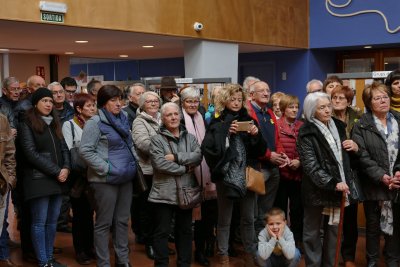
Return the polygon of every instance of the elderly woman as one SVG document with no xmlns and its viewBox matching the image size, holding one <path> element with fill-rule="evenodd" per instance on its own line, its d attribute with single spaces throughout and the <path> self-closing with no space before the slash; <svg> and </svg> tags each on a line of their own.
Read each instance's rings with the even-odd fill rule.
<svg viewBox="0 0 400 267">
<path fill-rule="evenodd" d="M 144 242 L 147 256 L 151 259 L 154 259 L 153 240 L 153 221 L 151 217 L 151 207 L 147 201 L 152 183 L 153 175 L 153 169 L 150 158 L 151 137 L 158 134 L 161 122 L 161 118 L 159 110 L 161 105 L 161 99 L 156 93 L 148 91 L 141 95 L 139 99 L 139 109 L 136 118 L 133 122 L 132 127 L 132 137 L 136 146 L 139 163 L 141 167 L 149 189 L 147 191 L 140 193 L 132 205 L 132 220 L 135 221 L 135 227 L 138 231 L 134 233 L 141 236 Z"/>
<path fill-rule="evenodd" d="M 347 86 L 337 86 L 332 91 L 331 95 L 333 110 L 333 117 L 346 123 L 346 137 L 350 139 L 351 131 L 355 123 L 360 117 L 361 113 L 356 111 L 355 109 L 350 106 L 354 96 L 353 90 Z M 355 201 L 345 208 L 343 230 L 343 239 L 341 249 L 342 256 L 345 266 L 354 266 L 356 247 L 358 236 L 357 217 L 358 209 L 358 202 Z"/>
<path fill-rule="evenodd" d="M 86 172 L 82 173 L 82 170 L 73 170 L 70 179 L 70 183 L 72 186 L 70 197 L 71 205 L 73 214 L 72 225 L 72 231 L 74 250 L 75 248 L 76 259 L 79 264 L 85 265 L 90 264 L 94 256 L 93 252 L 94 248 L 93 242 L 93 210 L 85 193 L 87 186 Z M 64 137 L 69 149 L 79 146 L 81 140 L 83 128 L 87 120 L 96 114 L 97 109 L 96 107 L 94 98 L 88 94 L 81 93 L 75 95 L 73 103 L 74 107 L 74 117 L 63 124 L 62 130 Z"/>
<path fill-rule="evenodd" d="M 266 148 L 265 144 L 257 126 L 253 123 L 248 123 L 252 120 L 245 107 L 246 100 L 246 96 L 241 86 L 237 84 L 228 84 L 224 86 L 222 95 L 217 98 L 216 107 L 216 113 L 221 115 L 217 118 L 213 118 L 208 128 L 202 144 L 202 149 L 206 160 L 211 170 L 211 180 L 216 183 L 217 189 L 218 214 L 217 235 L 219 265 L 229 267 L 229 258 L 228 253 L 230 228 L 233 206 L 236 199 L 239 203 L 240 209 L 240 217 L 241 236 L 246 254 L 245 261 L 245 266 L 254 266 L 254 259 L 256 254 L 256 250 L 254 222 L 254 209 L 256 192 L 246 190 L 245 172 L 246 166 L 250 165 L 255 166 L 258 157 L 264 155 Z M 239 131 L 239 123 L 247 123 L 248 128 L 243 131 Z"/>
<path fill-rule="evenodd" d="M 303 208 L 301 202 L 301 186 L 302 170 L 300 164 L 299 156 L 296 147 L 296 142 L 299 132 L 299 130 L 303 122 L 297 119 L 299 110 L 299 100 L 296 96 L 290 95 L 283 95 L 280 100 L 280 109 L 282 112 L 282 117 L 277 122 L 279 138 L 289 162 L 286 166 L 280 169 L 280 176 L 279 187 L 275 203 L 279 207 L 285 212 L 287 219 L 288 202 L 290 206 L 290 227 L 293 232 L 296 243 L 298 246 L 302 242 L 303 222 Z"/>
<path fill-rule="evenodd" d="M 154 266 L 168 266 L 169 261 L 168 252 L 168 236 L 170 232 L 170 224 L 175 213 L 175 243 L 177 251 L 177 266 L 187 267 L 191 266 L 192 242 L 192 209 L 181 209 L 178 205 L 178 193 L 177 186 L 178 182 L 183 187 L 193 187 L 198 185 L 197 181 L 194 174 L 194 168 L 200 164 L 202 159 L 200 147 L 195 137 L 187 132 L 184 127 L 180 125 L 181 116 L 179 106 L 172 102 L 164 104 L 161 108 L 161 115 L 162 123 L 159 134 L 151 137 L 151 143 L 150 156 L 153 167 L 153 184 L 148 199 L 152 204 L 152 209 L 154 213 L 154 224 L 155 224 L 153 236 L 155 259 Z"/>
<path fill-rule="evenodd" d="M 387 77 L 384 84 L 386 85 L 390 93 L 391 99 L 390 98 L 390 103 L 391 109 L 396 110 L 394 111 L 400 112 L 400 69 L 399 69 L 392 71 Z"/>
<path fill-rule="evenodd" d="M 60 121 L 53 108 L 53 96 L 50 90 L 46 88 L 39 88 L 32 94 L 32 103 L 33 107 L 26 112 L 24 120 L 20 124 L 18 129 L 21 152 L 25 160 L 21 161 L 19 167 L 23 173 L 22 183 L 24 200 L 29 201 L 29 205 L 31 214 L 31 234 L 32 242 L 39 265 L 43 267 L 58 266 L 66 266 L 54 261 L 53 249 L 56 232 L 57 219 L 59 215 L 62 201 L 62 192 L 70 171 L 69 151 L 66 145 L 62 134 Z"/>
<path fill-rule="evenodd" d="M 201 165 L 195 168 L 194 172 L 197 179 L 198 183 L 202 185 L 205 195 L 205 200 L 202 204 L 200 210 L 196 209 L 194 213 L 195 224 L 194 229 L 195 253 L 195 261 L 204 266 L 209 266 L 210 264 L 209 260 L 205 257 L 205 250 L 206 246 L 214 247 L 213 246 L 215 240 L 214 231 L 214 226 L 216 225 L 217 217 L 216 189 L 215 184 L 211 182 L 210 171 L 207 164 L 203 158 Z M 199 91 L 192 87 L 188 87 L 180 93 L 183 117 L 182 123 L 183 122 L 188 132 L 195 136 L 201 146 L 206 130 L 204 120 L 201 114 L 198 110 L 200 105 L 200 96 Z M 201 214 L 198 213 L 201 209 Z"/>
<path fill-rule="evenodd" d="M 297 143 L 297 147 L 303 169 L 302 188 L 302 194 L 304 210 L 304 214 L 303 241 L 306 265 L 315 267 L 324 266 L 334 266 L 335 253 L 335 249 L 340 212 L 341 201 L 343 193 L 350 194 L 350 190 L 348 184 L 352 184 L 353 175 L 350 166 L 350 158 L 347 151 L 358 151 L 358 147 L 356 143 L 350 140 L 346 140 L 345 124 L 342 122 L 332 117 L 332 107 L 330 97 L 325 93 L 317 92 L 307 95 L 304 101 L 304 113 L 306 121 L 300 129 Z M 322 245 L 320 238 L 320 226 L 324 215 L 329 215 L 329 222 L 326 227 Z M 346 204 L 350 196 L 346 195 Z"/>
<path fill-rule="evenodd" d="M 129 214 L 132 195 L 132 181 L 135 177 L 136 171 L 136 161 L 127 116 L 121 112 L 122 106 L 122 91 L 114 85 L 104 85 L 97 94 L 98 114 L 87 121 L 83 130 L 80 147 L 80 154 L 88 165 L 87 178 L 89 182 L 89 188 L 93 194 L 96 216 L 94 228 L 94 242 L 97 258 L 97 267 L 111 267 L 108 247 L 110 230 L 112 225 L 113 244 L 116 257 L 115 261 L 117 267 L 126 267 L 131 266 L 129 262 L 128 231 Z"/>
<path fill-rule="evenodd" d="M 367 110 L 356 123 L 353 128 L 352 139 L 359 145 L 361 154 L 360 157 L 360 180 L 364 195 L 364 200 L 363 204 L 366 218 L 366 250 L 368 266 L 378 266 L 379 256 L 380 239 L 381 231 L 383 231 L 385 238 L 385 246 L 384 253 L 387 266 L 398 266 L 399 262 L 399 225 L 400 227 L 398 204 L 394 203 L 393 201 L 398 193 L 395 189 L 399 188 L 400 167 L 397 161 L 399 144 L 399 133 L 400 117 L 397 112 L 390 110 L 390 94 L 388 88 L 384 85 L 377 82 L 373 82 L 364 89 L 362 97 Z"/>
</svg>

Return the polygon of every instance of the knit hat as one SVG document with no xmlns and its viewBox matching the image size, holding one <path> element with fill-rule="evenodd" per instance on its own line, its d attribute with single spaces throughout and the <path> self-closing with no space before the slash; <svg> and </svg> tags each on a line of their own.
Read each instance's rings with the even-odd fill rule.
<svg viewBox="0 0 400 267">
<path fill-rule="evenodd" d="M 165 89 L 176 89 L 178 88 L 174 77 L 167 76 L 169 77 L 162 77 L 161 82 L 160 90 Z"/>
<path fill-rule="evenodd" d="M 32 105 L 35 106 L 42 98 L 47 97 L 53 98 L 52 92 L 48 89 L 43 87 L 38 89 L 32 94 Z"/>
</svg>

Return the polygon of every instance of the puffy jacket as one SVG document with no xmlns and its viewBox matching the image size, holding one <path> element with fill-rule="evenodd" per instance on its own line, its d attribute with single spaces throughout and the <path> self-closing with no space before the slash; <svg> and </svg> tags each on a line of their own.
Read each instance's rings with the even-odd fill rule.
<svg viewBox="0 0 400 267">
<path fill-rule="evenodd" d="M 286 122 L 284 116 L 277 121 L 277 126 L 279 135 L 279 139 L 283 147 L 285 153 L 288 157 L 291 160 L 295 159 L 299 159 L 299 157 L 296 146 L 296 142 L 300 127 L 303 125 L 303 121 L 296 120 L 292 127 Z M 281 179 L 300 181 L 301 180 L 302 172 L 301 167 L 295 170 L 294 170 L 287 166 L 283 167 L 285 168 L 280 168 L 280 175 Z"/>
<path fill-rule="evenodd" d="M 21 150 L 21 155 L 24 160 L 18 161 L 18 168 L 22 171 L 23 175 L 22 180 L 24 196 L 25 200 L 57 194 L 60 194 L 67 189 L 66 183 L 60 183 L 57 178 L 62 168 L 70 169 L 70 156 L 68 148 L 64 140 L 58 139 L 52 126 L 45 125 L 44 133 L 38 133 L 33 130 L 29 121 L 26 120 L 19 124 L 18 133 L 18 140 Z"/>
<path fill-rule="evenodd" d="M 193 172 L 187 173 L 186 170 L 186 166 L 195 166 L 199 165 L 202 159 L 201 150 L 199 145 L 195 137 L 187 132 L 182 124 L 181 126 L 179 138 L 175 137 L 166 128 L 162 127 L 160 129 L 160 133 L 151 137 L 151 149 L 150 154 L 154 172 L 152 187 L 148 199 L 150 202 L 170 204 L 171 205 L 178 205 L 177 192 L 177 187 L 175 178 L 181 179 L 181 184 L 184 186 L 195 186 L 198 184 Z M 176 155 L 176 161 L 170 161 L 165 159 L 165 154 L 172 154 Z"/>
<path fill-rule="evenodd" d="M 359 160 L 360 164 L 360 181 L 364 194 L 365 200 L 390 200 L 394 198 L 394 191 L 388 189 L 388 188 L 381 180 L 384 174 L 390 175 L 388 151 L 387 149 L 386 142 L 381 135 L 376 126 L 371 112 L 369 112 L 362 115 L 362 116 L 354 125 L 352 133 L 352 138 L 359 146 L 361 155 Z M 400 114 L 394 111 L 390 111 L 394 116 L 400 127 Z M 394 172 L 400 169 L 398 159 L 394 168 Z"/>
<path fill-rule="evenodd" d="M 140 166 L 142 170 L 145 175 L 153 175 L 153 169 L 150 158 L 151 137 L 158 134 L 160 126 L 156 120 L 148 114 L 144 112 L 140 112 L 136 118 L 133 122 L 132 127 L 132 139 L 135 144 L 139 161 Z"/>
<path fill-rule="evenodd" d="M 133 180 L 136 174 L 136 164 L 135 153 L 132 142 L 132 146 L 128 148 L 127 144 L 121 137 L 118 132 L 114 129 L 101 109 L 99 109 L 98 114 L 89 119 L 85 124 L 82 135 L 79 151 L 81 156 L 86 162 L 88 167 L 87 176 L 89 182 L 94 182 L 116 184 L 124 183 Z M 123 118 L 123 123 L 128 123 L 128 121 L 125 114 L 120 114 Z"/>
<path fill-rule="evenodd" d="M 339 169 L 336 158 L 324 136 L 313 123 L 307 122 L 301 126 L 297 142 L 297 147 L 303 169 L 302 190 L 302 196 L 304 205 L 311 206 L 340 207 L 342 193 L 335 190 L 337 183 L 342 182 Z M 343 165 L 346 181 L 353 195 L 356 188 L 353 187 L 355 177 L 350 165 L 350 158 L 348 152 L 342 149 Z M 342 142 L 346 139 L 345 123 L 333 118 Z"/>
</svg>

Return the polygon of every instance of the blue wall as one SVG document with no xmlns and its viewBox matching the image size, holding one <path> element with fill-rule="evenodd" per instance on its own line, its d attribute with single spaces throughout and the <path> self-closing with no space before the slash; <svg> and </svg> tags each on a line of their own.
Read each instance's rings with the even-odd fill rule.
<svg viewBox="0 0 400 267">
<path fill-rule="evenodd" d="M 400 1 L 396 0 L 324 0 L 310 0 L 310 48 L 324 48 L 335 47 L 358 46 L 381 44 L 392 44 L 399 43 L 400 39 L 400 31 L 394 34 L 390 34 L 386 30 L 384 21 L 381 16 L 375 13 L 362 14 L 350 17 L 337 17 L 330 14 L 327 10 L 326 3 L 334 13 L 341 14 L 348 14 L 361 11 L 370 10 L 379 10 L 386 16 L 389 24 L 389 28 L 394 29 L 400 26 L 400 18 L 399 14 L 400 8 Z M 351 3 L 345 8 L 335 8 L 328 4 L 330 2 L 336 5 L 342 5 L 349 1 Z"/>
</svg>

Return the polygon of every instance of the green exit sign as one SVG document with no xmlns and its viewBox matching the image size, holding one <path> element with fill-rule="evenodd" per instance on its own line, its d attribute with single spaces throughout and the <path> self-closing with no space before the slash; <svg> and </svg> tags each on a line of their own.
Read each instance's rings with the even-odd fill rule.
<svg viewBox="0 0 400 267">
<path fill-rule="evenodd" d="M 64 14 L 58 14 L 46 12 L 41 12 L 41 19 L 42 21 L 51 22 L 60 23 L 64 23 Z"/>
</svg>

